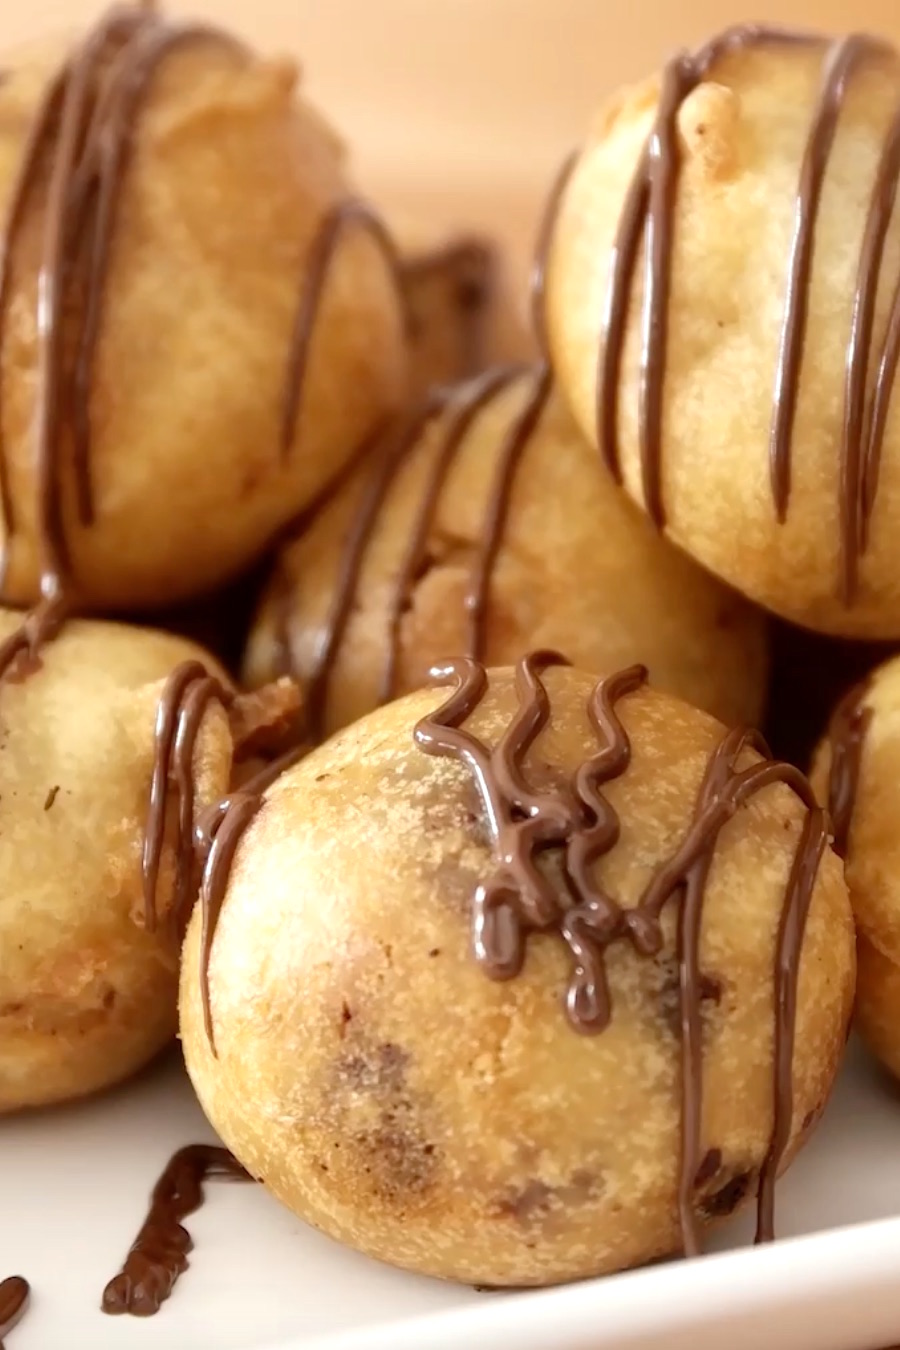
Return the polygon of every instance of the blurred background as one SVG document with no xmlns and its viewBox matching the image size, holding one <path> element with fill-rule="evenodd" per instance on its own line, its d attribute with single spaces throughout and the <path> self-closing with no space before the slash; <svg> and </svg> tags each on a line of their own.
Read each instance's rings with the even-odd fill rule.
<svg viewBox="0 0 900 1350">
<path fill-rule="evenodd" d="M 235 27 L 261 47 L 290 50 L 300 59 L 308 89 L 351 143 L 360 184 L 391 211 L 451 226 L 478 223 L 505 237 L 521 259 L 527 252 L 541 200 L 556 167 L 607 90 L 653 70 L 667 53 L 735 20 L 757 19 L 827 29 L 870 28 L 900 38 L 900 0 L 696 0 L 164 0 L 171 12 L 198 15 Z M 0 44 L 7 46 L 31 39 L 43 30 L 78 25 L 106 7 L 97 0 L 0 0 Z"/>
</svg>

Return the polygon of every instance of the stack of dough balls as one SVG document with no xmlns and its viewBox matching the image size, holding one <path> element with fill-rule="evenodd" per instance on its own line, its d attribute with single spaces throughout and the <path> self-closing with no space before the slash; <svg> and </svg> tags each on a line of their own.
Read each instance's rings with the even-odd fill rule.
<svg viewBox="0 0 900 1350">
<path fill-rule="evenodd" d="M 8 66 L 0 79 L 0 584 L 0 621 L 0 1113 L 91 1093 L 137 1070 L 180 1030 L 189 1072 L 205 1112 L 240 1163 L 305 1220 L 358 1249 L 417 1272 L 497 1286 L 548 1285 L 669 1256 L 759 1192 L 762 1232 L 769 1181 L 794 1158 L 823 1111 L 843 1055 L 857 976 L 851 896 L 861 931 L 861 1024 L 878 1052 L 900 1075 L 900 904 L 894 902 L 900 665 L 871 680 L 845 876 L 803 775 L 778 761 L 747 801 L 727 795 L 769 752 L 739 732 L 739 765 L 716 757 L 730 728 L 762 719 L 768 685 L 768 611 L 824 635 L 900 639 L 900 409 L 885 396 L 900 354 L 900 233 L 879 175 L 897 158 L 900 61 L 888 48 L 856 39 L 843 49 L 741 29 L 609 103 L 550 202 L 538 252 L 530 330 L 495 244 L 477 235 L 399 230 L 396 240 L 351 187 L 345 147 L 302 92 L 296 70 L 207 27 L 178 32 L 144 5 L 105 19 L 72 57 L 44 50 Z M 530 887 L 552 889 L 553 920 L 531 923 L 516 978 L 486 978 L 473 916 L 493 885 L 507 885 L 494 936 Z M 483 696 L 447 724 L 480 737 L 489 768 L 424 752 L 414 733 L 450 692 L 423 687 L 440 661 L 487 675 Z M 611 998 L 609 1024 L 578 1036 L 566 1018 L 566 987 L 601 949 Z M 526 884 L 493 835 L 508 828 L 538 840 Z M 157 614 L 209 636 L 209 645 L 113 619 Z M 548 651 L 543 694 L 525 709 L 528 652 Z M 646 890 L 678 872 L 660 916 L 647 920 Z M 625 670 L 627 688 L 609 709 L 596 681 Z M 674 863 L 710 816 L 716 826 L 679 873 Z M 697 980 L 689 970 L 689 915 L 698 913 Z M 188 661 L 197 698 L 173 696 Z M 204 645 L 232 653 L 229 674 Z M 589 836 L 580 877 L 568 864 Z M 826 749 L 816 779 L 827 796 Z"/>
<path fill-rule="evenodd" d="M 499 1285 L 545 1284 L 619 1269 L 679 1250 L 676 1187 L 681 1127 L 678 976 L 673 911 L 667 915 L 665 948 L 650 960 L 622 944 L 608 958 L 613 1020 L 597 1035 L 576 1035 L 563 1012 L 569 962 L 562 943 L 548 935 L 531 938 L 523 971 L 511 982 L 491 982 L 471 954 L 473 894 L 494 870 L 491 841 L 467 767 L 423 754 L 412 738 L 417 721 L 434 712 L 450 690 L 418 692 L 372 713 L 315 751 L 273 786 L 241 842 L 216 929 L 208 971 L 213 1050 L 203 1025 L 199 914 L 195 910 L 185 945 L 181 991 L 181 1035 L 190 1076 L 210 1121 L 244 1165 L 297 1213 L 327 1233 L 383 1260 L 441 1277 Z M 772 1130 L 775 943 L 786 885 L 807 810 L 789 787 L 769 786 L 725 826 L 719 838 L 702 917 L 703 1128 L 694 1204 L 701 1225 L 730 1213 L 755 1189 Z M 712 717 L 645 687 L 616 705 L 633 750 L 628 770 L 603 789 L 621 821 L 620 843 L 597 865 L 597 879 L 628 908 L 685 837 L 706 766 L 724 731 Z M 815 880 L 800 963 L 789 1159 L 822 1109 L 841 1058 L 854 989 L 854 932 L 839 859 L 826 849 Z M 552 722 L 523 760 L 524 781 L 559 786 L 599 749 L 586 709 L 596 678 L 566 668 L 546 672 Z M 518 707 L 511 669 L 489 671 L 489 692 L 465 727 L 492 748 L 507 730 Z"/>
</svg>

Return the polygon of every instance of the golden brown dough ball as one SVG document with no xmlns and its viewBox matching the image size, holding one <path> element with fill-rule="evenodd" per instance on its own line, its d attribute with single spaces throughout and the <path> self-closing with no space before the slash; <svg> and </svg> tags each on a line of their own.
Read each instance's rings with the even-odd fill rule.
<svg viewBox="0 0 900 1350">
<path fill-rule="evenodd" d="M 845 857 L 847 882 L 860 937 L 860 961 L 857 1021 L 863 1036 L 894 1074 L 900 1077 L 900 828 L 900 657 L 887 661 L 847 694 L 834 713 L 829 732 L 817 751 L 813 780 L 821 798 L 830 802 L 838 847 Z"/>
<path fill-rule="evenodd" d="M 479 234 L 462 233 L 436 238 L 422 230 L 404 230 L 399 235 L 405 296 L 408 303 L 412 344 L 413 387 L 420 392 L 439 384 L 452 384 L 473 376 L 495 364 L 531 358 L 534 353 L 534 343 L 527 331 L 523 307 L 517 305 L 505 260 L 496 242 Z"/>
<path fill-rule="evenodd" d="M 454 392 L 446 410 L 413 425 L 412 439 L 379 503 L 372 490 L 383 468 L 367 464 L 280 555 L 251 632 L 244 669 L 250 684 L 264 683 L 287 665 L 308 688 L 314 738 L 347 724 L 390 696 L 425 684 L 432 663 L 464 649 L 495 665 L 513 660 L 527 647 L 558 647 L 587 669 L 643 660 L 657 684 L 730 720 L 755 720 L 760 711 L 767 669 L 762 616 L 661 539 L 605 476 L 563 404 L 542 385 L 540 375 L 494 372 Z M 346 570 L 366 512 L 377 505 L 354 575 Z M 405 448 L 402 432 L 385 447 L 387 457 Z M 495 507 L 508 500 L 506 519 L 496 528 Z M 516 429 L 521 453 L 516 462 L 508 456 Z M 411 545 L 424 527 L 422 546 L 411 560 Z M 496 558 L 485 557 L 496 537 Z M 345 624 L 333 619 L 343 606 Z"/>
<path fill-rule="evenodd" d="M 451 689 L 420 691 L 375 712 L 316 750 L 231 823 L 246 825 L 230 871 L 206 876 L 205 911 L 212 935 L 208 965 L 200 956 L 201 906 L 193 914 L 182 958 L 181 1031 L 189 1073 L 209 1119 L 242 1163 L 298 1215 L 340 1240 L 388 1262 L 433 1275 L 496 1285 L 545 1284 L 624 1268 L 677 1250 L 687 1233 L 731 1212 L 756 1189 L 767 1156 L 770 1178 L 796 1151 L 828 1097 L 843 1048 L 854 987 L 854 930 L 839 861 L 827 846 L 826 820 L 798 771 L 774 767 L 709 716 L 643 686 L 635 669 L 605 680 L 532 662 L 529 669 L 491 671 L 479 698 L 468 697 L 483 668 L 460 661 L 462 692 L 436 716 Z M 463 737 L 483 771 L 504 834 L 494 849 L 473 773 L 459 759 L 429 756 L 413 739 L 420 718 L 431 736 Z M 778 990 L 794 1049 L 775 1035 L 774 973 L 782 958 L 790 975 Z M 693 954 L 693 915 L 697 922 L 697 969 L 685 967 L 682 1003 L 677 942 Z M 782 1082 L 793 1094 L 773 1091 L 776 1049 Z M 601 1017 L 603 969 L 609 991 L 608 1022 Z M 472 924 L 484 886 L 483 926 Z M 679 1186 L 688 1218 L 679 1225 Z"/>
<path fill-rule="evenodd" d="M 900 637 L 900 401 L 891 398 L 900 346 L 900 218 L 890 212 L 897 172 L 900 62 L 889 45 L 860 37 L 833 42 L 749 28 L 724 33 L 695 55 L 675 57 L 661 75 L 617 95 L 596 119 L 561 197 L 549 253 L 547 329 L 560 382 L 583 430 L 670 537 L 706 566 L 755 600 L 792 620 L 837 636 Z"/>
<path fill-rule="evenodd" d="M 210 28 L 180 30 L 146 9 L 124 7 L 85 36 L 68 54 L 56 49 L 5 69 L 0 89 L 0 213 L 13 219 L 7 231 L 8 266 L 2 285 L 2 458 L 11 499 L 3 529 L 11 558 L 3 594 L 16 603 L 34 600 L 46 534 L 64 535 L 83 608 L 130 609 L 162 605 L 210 588 L 239 572 L 335 475 L 405 392 L 404 330 L 395 275 L 382 245 L 351 210 L 327 260 L 323 254 L 330 214 L 351 197 L 335 136 L 303 96 L 292 64 L 258 58 L 235 40 Z M 295 339 L 301 330 L 312 334 L 304 376 Z"/>
<path fill-rule="evenodd" d="M 156 929 L 148 931 L 142 887 L 142 851 L 154 763 L 156 711 L 169 677 L 187 661 L 201 661 L 213 676 L 221 676 L 216 664 L 197 647 L 177 637 L 122 625 L 71 621 L 56 640 L 46 644 L 35 667 L 13 667 L 0 686 L 0 803 L 3 837 L 0 870 L 0 1112 L 63 1100 L 97 1090 L 130 1075 L 174 1036 L 179 934 L 170 918 L 175 883 L 174 806 L 169 809 L 160 862 Z M 199 721 L 192 759 L 196 809 L 227 791 L 233 755 L 232 727 L 221 705 L 212 700 Z M 0 641 L 16 631 L 21 616 L 0 610 Z"/>
</svg>

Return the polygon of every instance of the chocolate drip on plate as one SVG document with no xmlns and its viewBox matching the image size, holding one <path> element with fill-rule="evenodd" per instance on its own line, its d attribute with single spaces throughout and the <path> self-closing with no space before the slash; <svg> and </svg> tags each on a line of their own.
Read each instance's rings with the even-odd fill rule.
<svg viewBox="0 0 900 1350">
<path fill-rule="evenodd" d="M 21 1321 L 27 1311 L 30 1295 L 30 1287 L 27 1280 L 19 1276 L 11 1276 L 0 1281 L 0 1350 L 4 1350 L 4 1340 Z"/>
<path fill-rule="evenodd" d="M 847 855 L 850 832 L 858 790 L 864 744 L 873 715 L 873 709 L 863 703 L 872 684 L 868 678 L 850 690 L 837 706 L 830 722 L 828 732 L 831 756 L 828 791 L 828 808 L 834 833 L 833 846 L 836 853 L 844 860 Z"/>
<path fill-rule="evenodd" d="M 646 672 L 637 666 L 602 679 L 595 687 L 587 711 L 601 748 L 560 787 L 540 793 L 530 789 L 524 760 L 550 717 L 549 697 L 540 677 L 547 668 L 564 662 L 558 654 L 541 652 L 522 658 L 516 669 L 518 712 L 493 750 L 464 728 L 489 689 L 486 670 L 470 658 L 435 669 L 435 680 L 456 685 L 442 707 L 415 727 L 415 742 L 427 754 L 454 757 L 469 767 L 480 794 L 493 847 L 494 869 L 473 896 L 472 936 L 475 956 L 492 979 L 511 979 L 521 971 L 529 932 L 558 933 L 574 958 L 565 1005 L 571 1025 L 583 1034 L 602 1031 L 612 1016 L 604 956 L 615 942 L 627 942 L 641 955 L 652 958 L 663 949 L 662 913 L 669 903 L 676 905 L 682 1057 L 682 1138 L 678 1191 L 679 1214 L 685 1253 L 700 1250 L 695 1211 L 703 1095 L 701 1017 L 704 977 L 699 965 L 699 946 L 707 884 L 722 829 L 746 802 L 774 783 L 790 787 L 807 811 L 785 891 L 774 957 L 773 1127 L 759 1185 L 757 1241 L 773 1236 L 773 1188 L 791 1133 L 793 1048 L 799 964 L 806 918 L 821 857 L 827 843 L 827 817 L 816 802 L 806 779 L 794 766 L 773 760 L 761 736 L 740 729 L 726 735 L 711 755 L 683 842 L 656 872 L 633 908 L 625 909 L 596 883 L 592 868 L 619 840 L 619 818 L 601 787 L 626 773 L 631 759 L 631 742 L 615 705 L 642 686 Z M 547 853 L 556 853 L 565 880 L 561 885 L 540 863 Z"/>
<path fill-rule="evenodd" d="M 101 1307 L 104 1313 L 116 1315 L 126 1313 L 141 1317 L 153 1316 L 170 1296 L 176 1282 L 188 1267 L 188 1256 L 194 1244 L 182 1221 L 201 1207 L 204 1199 L 204 1183 L 213 1177 L 244 1181 L 252 1179 L 231 1154 L 223 1147 L 197 1144 L 181 1148 L 173 1156 L 154 1187 L 149 1212 L 129 1252 L 121 1272 L 108 1282 L 103 1293 Z"/>
<path fill-rule="evenodd" d="M 833 43 L 815 35 L 744 25 L 725 31 L 694 54 L 679 53 L 664 69 L 659 104 L 650 135 L 626 195 L 612 251 L 601 336 L 597 385 L 597 435 L 604 459 L 618 481 L 622 478 L 618 437 L 619 401 L 627 323 L 642 245 L 644 250 L 639 381 L 639 435 L 643 496 L 649 516 L 661 528 L 666 518 L 662 479 L 662 430 L 667 352 L 670 282 L 679 171 L 678 114 L 686 98 L 710 75 L 721 58 L 737 51 L 766 45 L 823 48 L 822 80 L 798 179 L 769 436 L 770 473 L 774 508 L 779 521 L 786 519 L 791 489 L 794 426 L 802 372 L 818 216 L 840 115 L 846 103 L 852 77 L 866 61 L 892 52 L 882 40 L 857 34 Z M 887 330 L 878 344 L 874 334 L 874 307 L 883 272 L 885 238 L 893 215 L 900 162 L 900 100 L 885 136 L 881 160 L 870 197 L 854 297 L 853 318 L 847 346 L 844 422 L 839 455 L 840 595 L 849 606 L 857 595 L 859 562 L 867 549 L 888 410 L 900 355 L 900 277 L 895 284 Z"/>
</svg>

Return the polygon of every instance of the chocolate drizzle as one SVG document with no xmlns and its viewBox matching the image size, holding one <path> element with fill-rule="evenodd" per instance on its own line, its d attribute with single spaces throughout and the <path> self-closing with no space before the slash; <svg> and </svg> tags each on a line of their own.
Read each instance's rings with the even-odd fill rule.
<svg viewBox="0 0 900 1350">
<path fill-rule="evenodd" d="M 755 26 L 729 28 L 694 54 L 679 53 L 664 69 L 659 103 L 653 126 L 626 196 L 612 251 L 603 320 L 597 383 L 597 435 L 604 459 L 617 480 L 622 479 L 618 437 L 619 399 L 627 322 L 643 242 L 644 251 L 639 382 L 639 435 L 643 496 L 649 516 L 661 528 L 666 519 L 662 485 L 662 421 L 667 349 L 670 280 L 679 166 L 677 116 L 686 98 L 711 74 L 720 58 L 739 50 L 769 44 L 820 47 L 825 51 L 821 83 L 798 181 L 769 438 L 770 481 L 777 520 L 786 519 L 791 488 L 793 434 L 802 368 L 818 214 L 838 121 L 846 101 L 851 79 L 866 59 L 892 51 L 879 39 L 856 35 L 831 43 L 817 36 Z M 900 277 L 893 293 L 888 328 L 879 346 L 874 339 L 874 308 L 883 269 L 885 239 L 894 209 L 900 158 L 900 104 L 885 137 L 882 156 L 870 198 L 854 296 L 853 317 L 847 347 L 844 419 L 840 451 L 840 595 L 848 606 L 857 594 L 859 563 L 868 545 L 888 409 L 900 354 Z"/>
<path fill-rule="evenodd" d="M 232 693 L 197 660 L 189 660 L 178 666 L 168 678 L 157 708 L 154 763 L 143 847 L 142 865 L 145 927 L 154 932 L 158 923 L 157 895 L 170 793 L 174 793 L 179 805 L 174 845 L 175 865 L 175 888 L 171 919 L 177 932 L 188 915 L 194 877 L 195 783 L 193 757 L 201 724 L 210 705 L 216 700 L 227 710 L 233 699 Z"/>
<path fill-rule="evenodd" d="M 359 226 L 373 240 L 383 255 L 394 280 L 399 295 L 404 294 L 401 264 L 394 242 L 383 222 L 368 204 L 356 198 L 336 203 L 324 216 L 312 244 L 306 266 L 289 352 L 282 424 L 282 458 L 286 459 L 293 444 L 297 415 L 301 405 L 316 325 L 326 284 L 339 247 L 350 226 Z"/>
<path fill-rule="evenodd" d="M 313 743 L 323 736 L 329 684 L 359 589 L 366 557 L 384 504 L 400 472 L 420 446 L 426 428 L 438 417 L 443 418 L 439 440 L 409 532 L 409 542 L 398 566 L 388 605 L 386 654 L 379 692 L 380 701 L 387 702 L 396 694 L 402 633 L 400 628 L 428 553 L 428 545 L 441 492 L 466 436 L 482 411 L 520 378 L 531 381 L 525 402 L 510 424 L 498 453 L 496 470 L 486 506 L 482 534 L 476 544 L 465 603 L 468 626 L 466 650 L 476 658 L 484 656 L 491 581 L 508 514 L 517 469 L 543 415 L 553 385 L 548 367 L 542 363 L 534 369 L 519 365 L 496 367 L 463 386 L 433 390 L 411 415 L 390 429 L 373 455 L 373 463 L 342 552 L 329 611 L 319 640 L 313 667 L 306 680 L 307 732 Z M 277 642 L 288 669 L 292 667 L 291 623 L 293 591 L 287 582 L 278 618 Z"/>
<path fill-rule="evenodd" d="M 837 706 L 829 724 L 828 734 L 831 756 L 828 789 L 828 807 L 834 833 L 833 846 L 836 853 L 844 860 L 847 856 L 851 825 L 858 791 L 863 749 L 873 714 L 873 709 L 863 703 L 871 685 L 868 678 L 850 690 Z"/>
<path fill-rule="evenodd" d="M 265 768 L 241 788 L 205 810 L 198 821 L 194 833 L 196 851 L 203 868 L 200 892 L 201 922 L 199 979 L 205 1031 L 213 1054 L 217 1054 L 212 1019 L 209 978 L 209 967 L 212 947 L 236 851 L 246 831 L 263 806 L 266 790 L 303 757 L 308 748 L 299 745 Z"/>
<path fill-rule="evenodd" d="M 19 1276 L 11 1276 L 0 1281 L 0 1350 L 3 1350 L 5 1337 L 9 1335 L 23 1318 L 27 1310 L 30 1296 L 30 1287 L 27 1281 Z"/>
<path fill-rule="evenodd" d="M 681 1084 L 682 1138 L 678 1190 L 679 1217 L 685 1253 L 698 1252 L 695 1182 L 700 1169 L 703 1080 L 701 1012 L 704 978 L 699 966 L 699 946 L 707 884 L 722 829 L 749 800 L 774 783 L 790 787 L 807 810 L 785 891 L 774 959 L 773 1126 L 759 1184 L 757 1242 L 773 1237 L 773 1186 L 790 1137 L 792 1118 L 792 1064 L 799 964 L 805 924 L 819 863 L 827 843 L 827 820 L 803 774 L 793 766 L 773 760 L 760 735 L 740 729 L 727 733 L 710 756 L 689 827 L 679 848 L 658 868 L 633 908 L 625 909 L 596 882 L 592 868 L 619 840 L 619 817 L 601 789 L 628 771 L 631 743 L 617 711 L 617 701 L 641 688 L 647 672 L 636 666 L 598 681 L 587 709 L 601 748 L 555 791 L 536 792 L 529 786 L 524 760 L 551 716 L 549 698 L 540 676 L 548 668 L 565 662 L 557 653 L 541 652 L 523 658 L 516 667 L 517 713 L 493 750 L 463 727 L 488 692 L 488 677 L 481 664 L 466 658 L 435 669 L 435 678 L 456 688 L 439 710 L 416 725 L 415 742 L 425 753 L 459 759 L 471 770 L 480 794 L 493 847 L 495 869 L 474 895 L 472 928 L 474 955 L 492 979 L 507 980 L 521 971 L 529 932 L 556 932 L 573 957 L 565 1010 L 574 1029 L 585 1034 L 603 1031 L 612 1015 L 604 956 L 615 942 L 627 942 L 642 956 L 655 957 L 665 946 L 661 915 L 670 902 L 676 906 L 682 1054 Z M 562 884 L 542 864 L 551 853 L 562 868 Z"/>
<path fill-rule="evenodd" d="M 106 1314 L 130 1314 L 144 1318 L 155 1314 L 170 1295 L 179 1276 L 187 1269 L 192 1240 L 181 1221 L 201 1207 L 204 1197 L 203 1185 L 209 1178 L 251 1179 L 234 1157 L 223 1147 L 197 1144 L 181 1148 L 174 1154 L 153 1189 L 149 1213 L 130 1249 L 122 1270 L 105 1287 L 100 1306 Z"/>
</svg>

